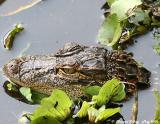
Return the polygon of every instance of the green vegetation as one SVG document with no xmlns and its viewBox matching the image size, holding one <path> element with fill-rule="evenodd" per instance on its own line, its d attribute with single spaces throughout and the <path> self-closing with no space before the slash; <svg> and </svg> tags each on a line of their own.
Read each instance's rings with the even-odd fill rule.
<svg viewBox="0 0 160 124">
<path fill-rule="evenodd" d="M 4 45 L 4 47 L 8 50 L 10 50 L 12 48 L 14 39 L 15 39 L 15 36 L 19 33 L 25 29 L 22 27 L 22 24 L 17 24 L 13 29 L 6 34 L 3 41 Z"/>
<path fill-rule="evenodd" d="M 159 91 L 154 91 L 154 93 L 156 100 L 156 112 L 154 122 L 153 124 L 160 124 L 160 95 Z"/>
<path fill-rule="evenodd" d="M 105 44 L 109 46 L 112 46 L 113 49 L 125 49 L 128 45 L 133 43 L 135 36 L 141 35 L 144 34 L 155 27 L 159 27 L 159 14 L 152 10 L 158 10 L 160 4 L 158 0 L 151 3 L 149 3 L 145 1 L 142 2 L 141 0 L 126 0 L 124 3 L 124 0 L 109 0 L 103 7 L 104 10 L 106 10 L 105 15 L 105 19 L 99 31 L 98 37 L 98 41 L 103 44 Z"/>
<path fill-rule="evenodd" d="M 83 120 L 83 118 L 86 122 L 99 123 L 100 123 L 117 114 L 120 113 L 120 107 L 115 107 L 113 108 L 108 106 L 113 102 L 119 102 L 125 99 L 126 94 L 125 91 L 125 85 L 117 79 L 114 78 L 114 79 L 107 81 L 101 88 L 97 86 L 92 86 L 87 88 L 87 94 L 88 94 L 92 95 L 92 99 L 88 99 L 87 101 L 80 99 L 75 100 L 70 98 L 69 97 L 64 91 L 56 89 L 55 88 L 50 96 L 42 99 L 39 107 L 31 114 L 27 114 L 26 117 L 30 119 L 30 124 L 43 124 L 45 123 L 50 124 L 52 123 L 57 124 L 65 122 L 69 122 L 71 121 L 74 123 L 72 124 L 76 123 L 76 119 Z M 28 88 L 21 87 L 19 91 L 20 91 L 23 96 L 30 102 L 31 102 L 35 101 L 32 96 L 33 96 L 32 91 Z M 93 90 L 91 89 L 96 90 L 96 94 L 93 94 Z M 78 103 L 82 103 L 82 105 L 76 104 Z"/>
<path fill-rule="evenodd" d="M 156 52 L 159 56 L 160 54 L 160 44 L 156 44 L 158 45 L 154 45 L 153 48 L 153 50 L 154 48 Z"/>
</svg>

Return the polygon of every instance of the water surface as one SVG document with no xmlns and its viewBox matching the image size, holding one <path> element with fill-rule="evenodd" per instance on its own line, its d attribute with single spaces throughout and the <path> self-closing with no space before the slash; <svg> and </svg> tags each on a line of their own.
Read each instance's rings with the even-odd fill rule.
<svg viewBox="0 0 160 124">
<path fill-rule="evenodd" d="M 0 45 L 0 68 L 5 63 L 11 59 L 19 55 L 22 50 L 30 43 L 31 47 L 24 53 L 33 55 L 38 54 L 45 54 L 55 52 L 60 48 L 67 42 L 72 41 L 87 45 L 97 45 L 96 36 L 99 28 L 102 22 L 103 11 L 99 10 L 105 1 L 106 0 L 45 0 L 45 1 L 29 9 L 12 16 L 4 17 L 0 17 L 0 36 L 1 42 L 4 35 L 17 23 L 23 23 L 25 30 L 19 35 L 15 38 L 13 49 L 10 51 L 6 51 L 3 47 L 2 42 Z M 160 76 L 160 67 L 156 66 L 160 63 L 160 56 L 156 55 L 152 48 L 152 45 L 159 42 L 153 39 L 151 32 L 146 35 L 138 38 L 138 42 L 127 50 L 134 53 L 135 57 L 139 62 L 143 62 L 145 67 L 152 71 L 152 78 L 151 76 L 152 87 L 149 89 L 144 91 L 140 91 L 139 96 L 139 114 L 138 119 L 140 124 L 144 120 L 150 121 L 154 117 L 154 113 L 155 103 L 152 90 L 156 86 L 160 87 L 158 83 Z M 17 119 L 23 111 L 33 111 L 36 106 L 28 105 L 24 103 L 18 101 L 12 98 L 5 94 L 2 86 L 5 79 L 2 72 L 0 72 L 0 118 L 0 124 L 17 124 Z M 8 0 L 0 6 L 0 14 L 12 11 L 22 5 L 25 5 L 32 0 Z M 122 112 L 126 120 L 130 120 L 131 107 L 134 99 L 132 99 L 125 103 Z"/>
</svg>

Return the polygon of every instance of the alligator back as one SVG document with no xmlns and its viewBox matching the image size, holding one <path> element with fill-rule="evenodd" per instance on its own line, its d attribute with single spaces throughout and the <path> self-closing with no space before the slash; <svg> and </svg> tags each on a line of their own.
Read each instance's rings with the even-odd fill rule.
<svg viewBox="0 0 160 124">
<path fill-rule="evenodd" d="M 107 66 L 108 70 L 110 70 L 108 74 L 109 78 L 107 79 L 110 79 L 114 77 L 114 76 L 120 79 L 121 80 L 126 82 L 126 87 L 127 93 L 132 94 L 134 93 L 136 87 L 134 86 L 137 86 L 137 88 L 146 88 L 150 86 L 150 82 L 149 80 L 151 73 L 145 68 L 139 65 L 133 58 L 133 57 L 132 53 L 128 53 L 123 51 L 111 51 L 107 54 L 106 59 L 107 57 Z"/>
</svg>

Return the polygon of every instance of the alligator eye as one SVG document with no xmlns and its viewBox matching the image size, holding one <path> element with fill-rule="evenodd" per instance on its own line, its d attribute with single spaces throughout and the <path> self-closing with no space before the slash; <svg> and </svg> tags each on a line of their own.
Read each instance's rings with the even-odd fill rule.
<svg viewBox="0 0 160 124">
<path fill-rule="evenodd" d="M 63 68 L 62 70 L 67 74 L 72 74 L 76 72 L 76 69 L 72 68 Z"/>
</svg>

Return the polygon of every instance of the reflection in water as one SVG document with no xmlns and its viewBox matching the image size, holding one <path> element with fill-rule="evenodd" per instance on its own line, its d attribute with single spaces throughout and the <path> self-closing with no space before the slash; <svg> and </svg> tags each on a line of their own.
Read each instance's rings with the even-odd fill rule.
<svg viewBox="0 0 160 124">
<path fill-rule="evenodd" d="M 29 104 L 40 104 L 41 100 L 46 97 L 48 97 L 48 95 L 44 94 L 34 91 L 30 90 L 32 91 L 28 93 L 24 89 L 22 93 L 21 88 L 25 88 L 26 87 L 21 87 L 8 81 L 5 81 L 3 85 L 4 90 L 6 94 L 7 94 L 11 97 L 24 103 Z M 26 95 L 27 96 L 29 94 L 31 93 L 31 100 L 27 99 Z M 25 94 L 27 93 L 27 95 Z"/>
<path fill-rule="evenodd" d="M 30 42 L 28 43 L 27 43 L 26 47 L 23 49 L 22 50 L 19 56 L 20 57 L 24 56 L 25 54 L 31 46 L 31 42 Z"/>
<path fill-rule="evenodd" d="M 13 98 L 14 98 L 20 101 L 27 103 L 28 101 L 20 94 L 19 89 L 21 87 L 15 86 L 17 85 L 12 85 L 9 81 L 5 81 L 3 86 L 4 90 L 7 94 Z"/>
<path fill-rule="evenodd" d="M 7 0 L 0 0 L 0 5 L 6 1 Z"/>
</svg>

